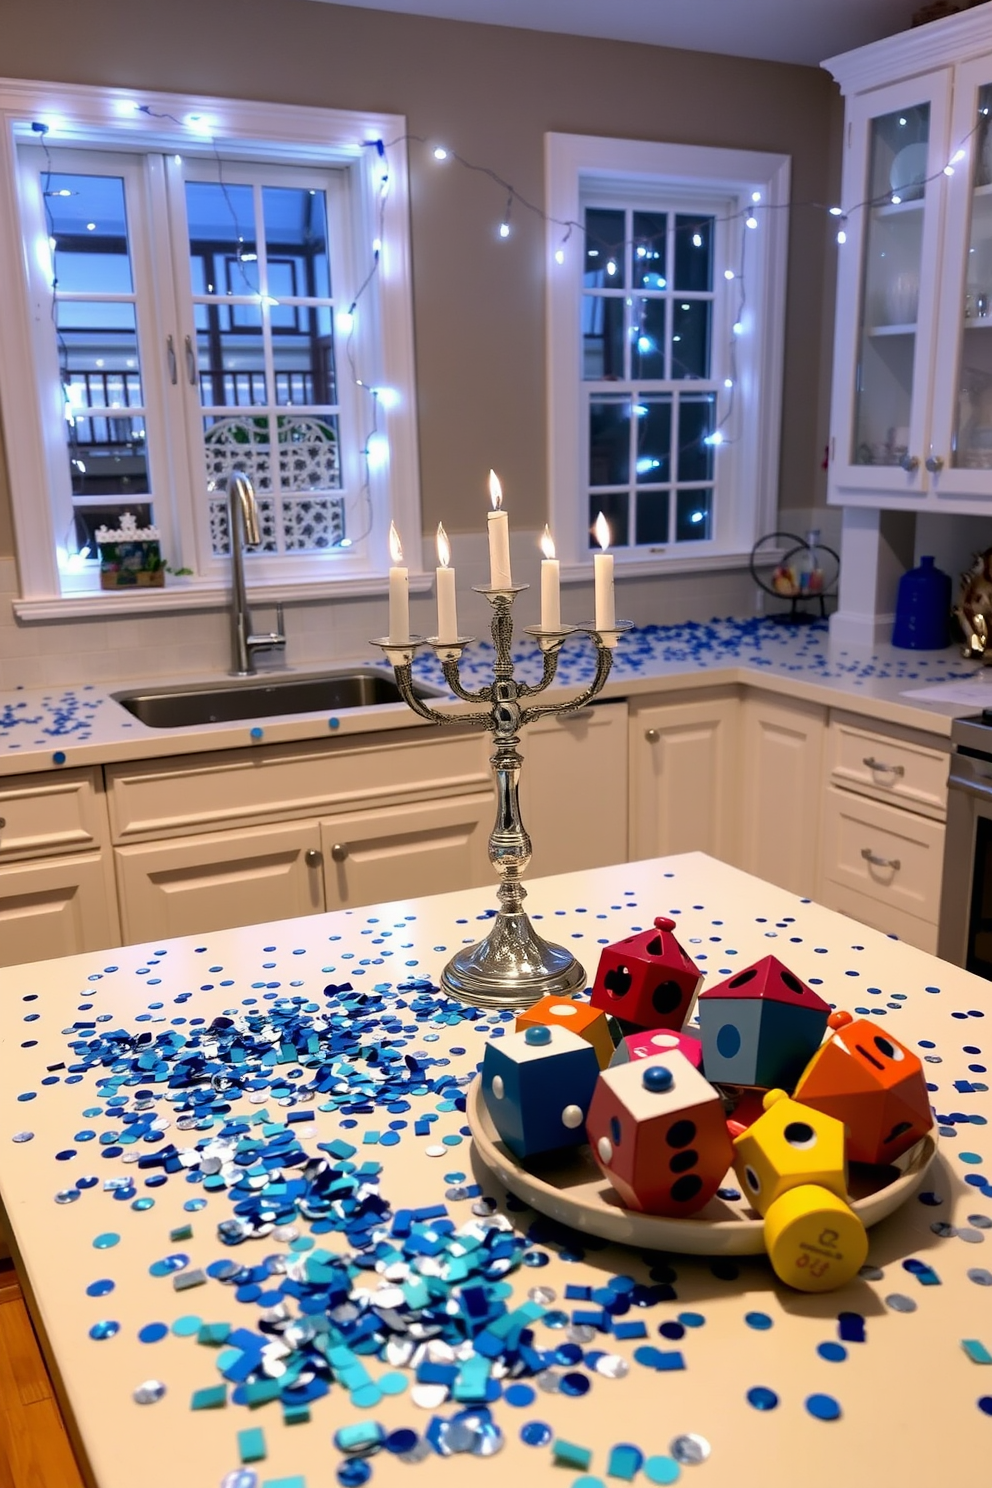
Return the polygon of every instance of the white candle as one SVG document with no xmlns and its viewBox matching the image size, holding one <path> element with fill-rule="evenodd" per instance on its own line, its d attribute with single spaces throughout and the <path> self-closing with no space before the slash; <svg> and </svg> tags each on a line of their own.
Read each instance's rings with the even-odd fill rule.
<svg viewBox="0 0 992 1488">
<path fill-rule="evenodd" d="M 615 629 L 614 557 L 611 553 L 604 551 L 594 556 L 595 596 L 595 628 L 600 631 Z M 604 550 L 608 547 L 610 540 L 609 526 L 602 512 L 598 516 L 595 526 L 596 539 Z"/>
<path fill-rule="evenodd" d="M 389 623 L 388 640 L 392 643 L 406 643 L 410 638 L 408 568 L 402 564 L 402 548 L 395 525 L 391 523 L 389 535 L 389 543 L 392 565 L 389 571 Z"/>
<path fill-rule="evenodd" d="M 540 542 L 545 555 L 541 567 L 541 627 L 546 630 L 559 630 L 561 626 L 560 599 L 560 564 L 555 555 L 555 546 L 547 524 Z"/>
<path fill-rule="evenodd" d="M 437 626 L 437 640 L 443 642 L 454 642 L 458 636 L 456 601 L 455 573 L 450 564 L 450 545 L 442 523 L 439 522 L 436 536 L 437 552 L 440 566 L 436 569 L 438 621 Z"/>
<path fill-rule="evenodd" d="M 489 487 L 493 510 L 488 515 L 488 533 L 490 560 L 490 588 L 504 590 L 512 587 L 507 513 L 502 510 L 502 492 L 500 483 L 494 471 L 489 472 Z"/>
</svg>

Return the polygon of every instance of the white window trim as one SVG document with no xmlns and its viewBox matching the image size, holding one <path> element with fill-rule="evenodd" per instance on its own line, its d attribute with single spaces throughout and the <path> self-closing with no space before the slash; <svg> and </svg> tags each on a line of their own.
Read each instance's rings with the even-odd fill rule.
<svg viewBox="0 0 992 1488">
<path fill-rule="evenodd" d="M 561 561 L 564 582 L 588 579 L 589 558 L 582 406 L 580 301 L 584 255 L 581 229 L 574 227 L 566 243 L 563 223 L 580 223 L 583 185 L 609 178 L 612 185 L 628 182 L 635 190 L 652 184 L 676 192 L 683 186 L 688 197 L 702 189 L 738 197 L 760 191 L 759 230 L 748 234 L 746 335 L 738 343 L 739 392 L 755 406 L 744 422 L 752 437 L 739 452 L 737 499 L 744 481 L 753 489 L 753 498 L 738 512 L 732 539 L 698 545 L 706 551 L 687 551 L 696 544 L 672 545 L 665 556 L 616 551 L 618 574 L 635 576 L 741 567 L 756 539 L 777 524 L 790 177 L 789 155 L 554 133 L 545 135 L 546 210 L 547 340 L 548 466 L 551 524 Z"/>
<path fill-rule="evenodd" d="M 398 404 L 383 414 L 389 449 L 389 500 L 368 541 L 364 564 L 350 566 L 347 575 L 303 581 L 262 582 L 251 586 L 257 599 L 298 599 L 381 592 L 388 577 L 387 537 L 390 518 L 407 537 L 412 582 L 421 574 L 421 525 L 415 389 L 406 121 L 402 115 L 237 101 L 211 97 L 0 79 L 0 297 L 7 354 L 0 362 L 0 392 L 22 599 L 13 605 L 20 619 L 47 619 L 212 607 L 224 601 L 215 578 L 183 582 L 125 601 L 117 593 L 62 595 L 58 571 L 43 423 L 34 377 L 22 374 L 33 366 L 32 315 L 17 189 L 17 141 L 34 120 L 48 124 L 50 144 L 86 143 L 96 147 L 152 151 L 181 149 L 183 129 L 153 114 L 198 115 L 224 153 L 339 166 L 355 169 L 359 224 L 373 237 L 379 234 L 374 175 L 379 157 L 366 141 L 393 141 L 389 154 L 389 190 L 385 204 L 375 306 L 364 299 L 377 321 L 376 379 L 399 392 Z"/>
</svg>

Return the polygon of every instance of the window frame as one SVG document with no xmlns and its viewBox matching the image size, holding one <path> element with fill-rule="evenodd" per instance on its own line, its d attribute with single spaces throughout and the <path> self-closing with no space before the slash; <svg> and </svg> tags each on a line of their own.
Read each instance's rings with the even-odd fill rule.
<svg viewBox="0 0 992 1488">
<path fill-rule="evenodd" d="M 546 207 L 548 467 L 551 524 L 566 581 L 587 578 L 590 552 L 587 512 L 588 410 L 591 390 L 609 386 L 584 380 L 581 311 L 585 254 L 582 211 L 590 204 L 647 207 L 656 199 L 669 211 L 688 211 L 714 197 L 733 202 L 740 211 L 760 192 L 757 232 L 738 225 L 746 239 L 744 332 L 735 340 L 736 385 L 740 422 L 734 441 L 715 449 L 714 535 L 709 541 L 614 549 L 618 574 L 645 575 L 740 567 L 758 537 L 775 526 L 778 496 L 791 157 L 781 154 L 554 133 L 545 135 Z M 715 347 L 719 324 L 727 315 L 727 296 L 716 296 L 711 344 Z M 727 410 L 722 394 L 718 401 L 718 425 Z M 713 273 L 722 275 L 723 261 L 715 261 Z M 681 389 L 690 391 L 695 383 L 686 379 Z M 740 257 L 730 242 L 730 261 Z"/>
<path fill-rule="evenodd" d="M 0 295 L 5 306 L 3 349 L 0 353 L 0 394 L 22 599 L 13 602 L 18 617 L 34 620 L 215 606 L 227 596 L 225 565 L 162 589 L 130 594 L 64 591 L 58 570 L 55 502 L 50 499 L 53 426 L 39 399 L 34 338 L 51 313 L 50 297 L 32 291 L 27 230 L 18 188 L 18 145 L 38 141 L 31 122 L 48 124 L 47 144 L 151 157 L 211 148 L 211 136 L 225 159 L 347 170 L 350 207 L 351 294 L 372 264 L 373 240 L 380 240 L 378 272 L 358 305 L 355 348 L 362 376 L 399 394 L 393 407 L 378 406 L 379 426 L 388 438 L 388 460 L 371 472 L 374 521 L 359 552 L 301 560 L 315 572 L 301 575 L 300 560 L 249 579 L 257 602 L 382 592 L 389 566 L 388 531 L 391 520 L 406 537 L 412 581 L 422 576 L 420 499 L 415 385 L 406 121 L 404 116 L 87 86 L 0 80 Z M 184 468 L 165 494 L 185 544 L 192 537 L 196 496 Z M 178 305 L 170 281 L 177 271 L 166 245 L 155 257 L 151 293 L 161 305 Z M 142 372 L 165 385 L 160 346 L 142 350 Z M 167 188 L 152 159 L 146 161 L 147 188 L 164 208 Z M 374 141 L 388 142 L 389 189 L 380 213 L 379 180 L 383 166 Z M 180 349 L 188 329 L 164 317 L 158 323 Z M 348 376 L 343 348 L 339 347 L 339 380 Z"/>
</svg>

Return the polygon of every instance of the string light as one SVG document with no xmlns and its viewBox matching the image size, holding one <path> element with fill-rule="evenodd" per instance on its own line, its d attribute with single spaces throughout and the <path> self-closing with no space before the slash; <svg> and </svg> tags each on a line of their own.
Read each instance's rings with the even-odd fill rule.
<svg viewBox="0 0 992 1488">
<path fill-rule="evenodd" d="M 502 240 L 508 238 L 510 234 L 510 217 L 513 201 L 512 194 L 508 199 L 501 223 L 498 230 L 499 236 Z"/>
</svg>

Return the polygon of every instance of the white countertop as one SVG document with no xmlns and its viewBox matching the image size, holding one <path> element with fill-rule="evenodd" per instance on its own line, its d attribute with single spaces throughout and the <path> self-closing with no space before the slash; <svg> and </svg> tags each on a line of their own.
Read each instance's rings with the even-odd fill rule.
<svg viewBox="0 0 992 1488">
<path fill-rule="evenodd" d="M 728 620 L 639 628 L 621 638 L 603 697 L 626 697 L 739 683 L 949 737 L 951 718 L 977 710 L 975 705 L 925 701 L 905 694 L 910 690 L 977 675 L 987 682 L 992 703 L 992 680 L 952 648 L 941 652 L 912 652 L 881 645 L 866 654 L 830 646 L 825 622 L 795 629 L 768 619 Z M 139 683 L 114 686 L 92 684 L 41 689 L 20 688 L 0 694 L 0 775 L 253 746 L 259 742 L 283 743 L 425 726 L 404 704 L 345 710 L 333 718 L 317 713 L 170 729 L 148 729 L 113 700 L 113 692 L 141 690 Z M 592 677 L 595 650 L 587 636 L 573 636 L 562 649 L 555 689 L 581 686 Z M 462 676 L 468 687 L 491 681 L 492 646 L 478 641 L 464 653 Z M 520 679 L 535 682 L 541 675 L 540 652 L 525 635 L 513 646 Z M 438 663 L 427 649 L 417 654 L 416 676 L 444 686 Z M 178 677 L 174 686 L 199 682 L 229 683 L 229 677 Z M 468 708 L 452 698 L 440 706 L 455 714 Z M 169 681 L 158 677 L 146 690 L 166 689 Z M 328 665 L 327 672 L 347 669 L 347 658 Z M 353 664 L 364 669 L 377 663 L 363 657 Z M 315 674 L 310 666 L 299 675 Z"/>
<path fill-rule="evenodd" d="M 397 1390 L 363 1405 L 338 1383 L 313 1403 L 307 1424 L 285 1425 L 278 1400 L 251 1410 L 231 1396 L 218 1409 L 191 1411 L 192 1391 L 220 1383 L 226 1356 L 196 1340 L 192 1318 L 258 1333 L 261 1314 L 285 1279 L 278 1267 L 242 1292 L 214 1277 L 183 1291 L 182 1280 L 225 1261 L 253 1269 L 270 1257 L 306 1256 L 308 1243 L 340 1260 L 369 1244 L 296 1218 L 285 1232 L 227 1247 L 217 1231 L 241 1201 L 249 1176 L 204 1177 L 195 1147 L 219 1137 L 227 1122 L 256 1122 L 244 1131 L 320 1156 L 316 1143 L 347 1140 L 357 1162 L 382 1165 L 369 1179 L 391 1210 L 439 1205 L 456 1229 L 473 1222 L 474 1182 L 498 1201 L 518 1237 L 501 1286 L 510 1311 L 546 1286 L 543 1307 L 570 1312 L 586 1305 L 565 1287 L 600 1288 L 619 1275 L 657 1290 L 616 1321 L 643 1323 L 644 1338 L 597 1331 L 551 1373 L 582 1377 L 587 1394 L 549 1393 L 528 1375 L 533 1400 L 494 1399 L 489 1409 L 505 1443 L 495 1462 L 468 1455 L 407 1466 L 386 1450 L 371 1460 L 373 1488 L 445 1481 L 473 1488 L 505 1482 L 570 1487 L 583 1470 L 553 1465 L 551 1447 L 520 1440 L 527 1422 L 591 1451 L 590 1473 L 604 1482 L 612 1445 L 629 1441 L 647 1456 L 668 1455 L 673 1437 L 697 1432 L 712 1448 L 706 1464 L 682 1470 L 692 1488 L 825 1488 L 982 1481 L 992 1423 L 977 1402 L 992 1395 L 992 1371 L 970 1361 L 961 1340 L 992 1346 L 992 1207 L 989 1066 L 989 983 L 699 854 L 689 855 L 534 881 L 527 904 L 542 931 L 572 947 L 593 975 L 600 948 L 672 912 L 681 942 L 714 982 L 772 951 L 831 1002 L 870 1016 L 923 1056 L 942 1135 L 923 1193 L 871 1232 L 870 1271 L 840 1291 L 813 1297 L 780 1288 L 763 1257 L 711 1265 L 708 1259 L 638 1252 L 532 1226 L 539 1217 L 510 1205 L 474 1159 L 452 1085 L 466 1080 L 505 1021 L 445 1002 L 435 988 L 452 949 L 487 930 L 492 888 L 88 954 L 0 971 L 0 1186 L 24 1277 L 98 1488 L 215 1488 L 238 1468 L 237 1432 L 261 1427 L 268 1457 L 254 1465 L 262 1488 L 325 1488 L 342 1459 L 330 1440 L 340 1426 L 369 1420 L 422 1433 L 461 1408 L 453 1401 L 418 1405 L 409 1368 L 367 1352 L 361 1360 L 375 1381 L 390 1372 Z M 223 1012 L 314 1031 L 316 1065 L 337 1060 L 332 1092 L 309 1098 L 306 1055 L 258 1066 L 259 1047 L 249 1054 L 250 1093 L 209 1099 L 195 1122 L 182 1113 L 191 1088 L 169 1087 L 178 1055 L 196 1057 L 201 1031 Z M 166 1176 L 133 1162 L 172 1143 L 189 1163 Z M 531 1321 L 535 1350 L 558 1350 L 569 1334 L 538 1315 Z M 100 1060 L 115 1030 L 160 1051 L 137 1068 L 140 1046 Z M 683 1367 L 658 1375 L 643 1346 L 681 1354 Z M 815 1419 L 805 1402 L 817 1394 L 837 1401 L 839 1420 Z M 841 1314 L 863 1321 L 865 1341 L 838 1345 Z M 166 1386 L 157 1404 L 135 1404 L 133 1390 L 150 1379 Z M 369 1269 L 353 1272 L 354 1295 L 370 1293 L 385 1280 Z M 757 1386 L 779 1397 L 774 1411 L 752 1408 L 746 1394 Z M 590 1350 L 623 1361 L 600 1372 Z M 188 1223 L 193 1234 L 173 1241 L 170 1232 Z M 926 1280 L 904 1265 L 931 1267 Z M 178 1255 L 172 1273 L 155 1264 Z"/>
</svg>

